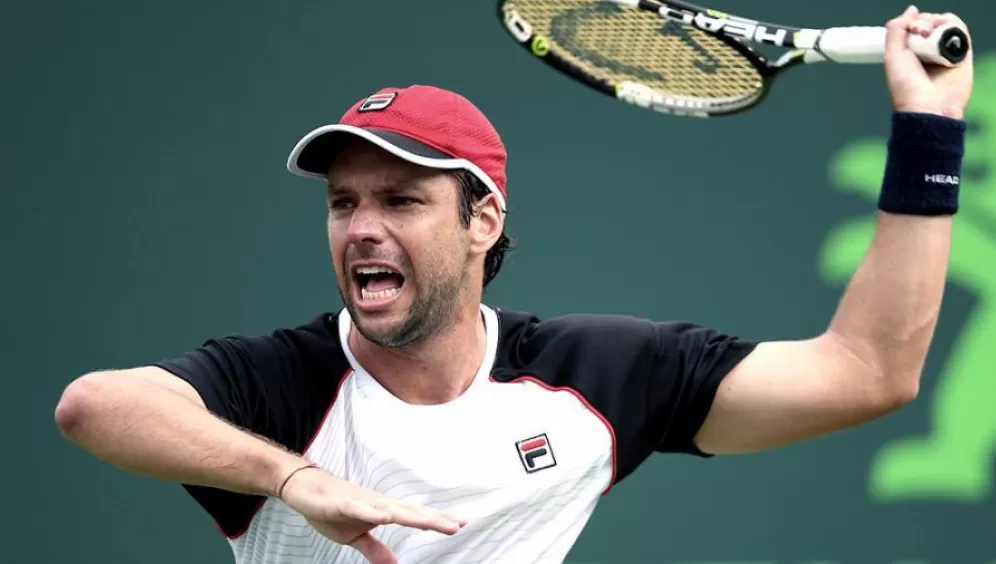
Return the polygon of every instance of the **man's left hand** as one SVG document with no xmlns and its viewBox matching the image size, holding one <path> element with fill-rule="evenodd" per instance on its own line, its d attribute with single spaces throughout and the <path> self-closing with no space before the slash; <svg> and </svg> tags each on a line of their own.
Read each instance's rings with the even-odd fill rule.
<svg viewBox="0 0 996 564">
<path fill-rule="evenodd" d="M 944 14 L 922 13 L 911 5 L 905 12 L 887 23 L 886 48 L 884 64 L 894 109 L 898 111 L 936 114 L 958 119 L 963 119 L 965 109 L 970 99 L 973 86 L 973 65 L 971 48 L 965 59 L 957 65 L 950 68 L 938 65 L 926 64 L 908 47 L 908 37 L 912 34 L 927 36 L 940 26 L 953 22 L 962 23 L 958 17 L 950 13 Z"/>
</svg>

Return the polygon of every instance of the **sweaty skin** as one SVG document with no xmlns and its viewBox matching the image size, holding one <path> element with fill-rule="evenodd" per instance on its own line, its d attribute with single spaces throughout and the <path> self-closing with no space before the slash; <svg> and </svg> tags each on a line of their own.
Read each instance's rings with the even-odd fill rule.
<svg viewBox="0 0 996 564">
<path fill-rule="evenodd" d="M 873 499 L 885 501 L 908 499 L 942 499 L 960 501 L 980 501 L 989 494 L 993 485 L 993 463 L 996 446 L 996 299 L 996 113 L 996 51 L 976 58 L 976 94 L 965 112 L 970 125 L 966 140 L 959 213 L 954 221 L 949 280 L 977 295 L 975 308 L 967 319 L 944 366 L 930 404 L 930 420 L 927 435 L 899 439 L 885 445 L 871 463 L 869 488 Z M 876 138 L 856 140 L 841 150 L 831 162 L 830 176 L 835 188 L 877 201 L 886 154 L 886 139 Z M 820 263 L 821 274 L 828 282 L 845 283 L 854 273 L 871 242 L 876 219 L 870 216 L 842 222 L 826 237 Z"/>
</svg>

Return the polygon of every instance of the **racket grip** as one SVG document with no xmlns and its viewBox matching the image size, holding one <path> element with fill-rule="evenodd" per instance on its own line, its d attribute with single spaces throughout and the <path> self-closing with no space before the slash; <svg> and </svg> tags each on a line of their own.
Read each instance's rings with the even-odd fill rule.
<svg viewBox="0 0 996 564">
<path fill-rule="evenodd" d="M 969 37 L 966 29 L 957 23 L 950 23 L 939 27 L 926 37 L 916 34 L 911 34 L 908 38 L 909 48 L 921 58 L 924 62 L 951 67 L 957 65 L 967 56 L 969 49 Z"/>
<path fill-rule="evenodd" d="M 827 60 L 839 63 L 865 64 L 883 62 L 886 42 L 886 29 L 882 27 L 862 27 L 858 26 L 829 28 L 822 31 L 812 48 L 804 56 L 806 63 Z M 925 63 L 952 67 L 960 63 L 967 56 L 969 49 L 969 36 L 966 29 L 959 23 L 949 23 L 937 28 L 928 36 L 909 34 L 908 47 Z"/>
</svg>

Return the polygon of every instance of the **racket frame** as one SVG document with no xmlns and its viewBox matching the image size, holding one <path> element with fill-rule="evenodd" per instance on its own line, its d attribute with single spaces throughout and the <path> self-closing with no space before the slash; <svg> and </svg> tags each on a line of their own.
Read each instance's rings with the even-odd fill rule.
<svg viewBox="0 0 996 564">
<path fill-rule="evenodd" d="M 781 26 L 770 26 L 734 16 L 736 24 L 728 27 L 713 23 L 721 13 L 703 8 L 701 13 L 709 12 L 708 20 L 687 11 L 679 22 L 692 21 L 692 25 L 724 43 L 746 59 L 761 76 L 761 85 L 752 97 L 735 97 L 736 102 L 722 99 L 707 100 L 662 92 L 638 82 L 617 82 L 594 76 L 564 58 L 549 55 L 549 46 L 547 38 L 534 32 L 531 25 L 513 9 L 506 7 L 506 0 L 497 0 L 497 15 L 517 43 L 533 55 L 559 71 L 610 97 L 647 109 L 666 114 L 704 118 L 737 114 L 750 109 L 763 101 L 769 94 L 773 79 L 783 69 L 804 63 L 805 50 L 797 49 L 787 52 L 775 62 L 770 61 L 737 33 L 753 26 L 761 31 L 760 36 L 767 41 L 782 40 L 800 29 Z M 593 5 L 598 2 L 627 5 L 656 13 L 665 18 L 658 9 L 662 4 L 646 1 L 592 0 Z M 775 27 L 782 32 L 772 34 L 764 31 Z M 704 22 L 707 27 L 701 28 L 695 22 Z M 690 4 L 680 4 L 687 8 L 696 8 Z M 777 42 L 768 44 L 778 46 Z"/>
<path fill-rule="evenodd" d="M 663 20 L 672 20 L 681 25 L 697 29 L 720 41 L 740 54 L 755 68 L 761 78 L 761 85 L 753 96 L 724 99 L 703 99 L 662 92 L 636 81 L 621 83 L 596 77 L 563 58 L 549 55 L 548 39 L 534 33 L 530 24 L 511 8 L 506 7 L 507 0 L 497 0 L 498 16 L 514 39 L 532 54 L 561 72 L 607 95 L 622 101 L 662 113 L 703 118 L 738 114 L 754 107 L 766 99 L 776 76 L 786 69 L 802 64 L 809 64 L 834 59 L 820 50 L 820 40 L 828 30 L 787 26 L 751 19 L 677 0 L 662 2 L 654 0 L 592 0 L 592 5 L 599 2 L 632 7 L 645 12 L 655 13 Z M 774 61 L 757 50 L 752 45 L 767 45 L 787 50 Z M 871 56 L 868 61 L 843 61 L 848 62 L 874 62 L 876 56 Z"/>
</svg>

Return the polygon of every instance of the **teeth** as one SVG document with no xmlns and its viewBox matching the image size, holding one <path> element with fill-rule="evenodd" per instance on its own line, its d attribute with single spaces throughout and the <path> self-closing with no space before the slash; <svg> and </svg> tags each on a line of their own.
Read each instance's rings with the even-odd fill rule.
<svg viewBox="0 0 996 564">
<path fill-rule="evenodd" d="M 386 267 L 378 266 L 365 266 L 356 268 L 356 272 L 360 274 L 369 275 L 377 274 L 381 273 L 390 274 L 397 274 L 394 270 Z"/>
<path fill-rule="evenodd" d="M 393 288 L 376 292 L 371 292 L 365 289 L 361 289 L 361 298 L 365 301 L 383 300 L 400 292 L 400 288 Z"/>
</svg>

